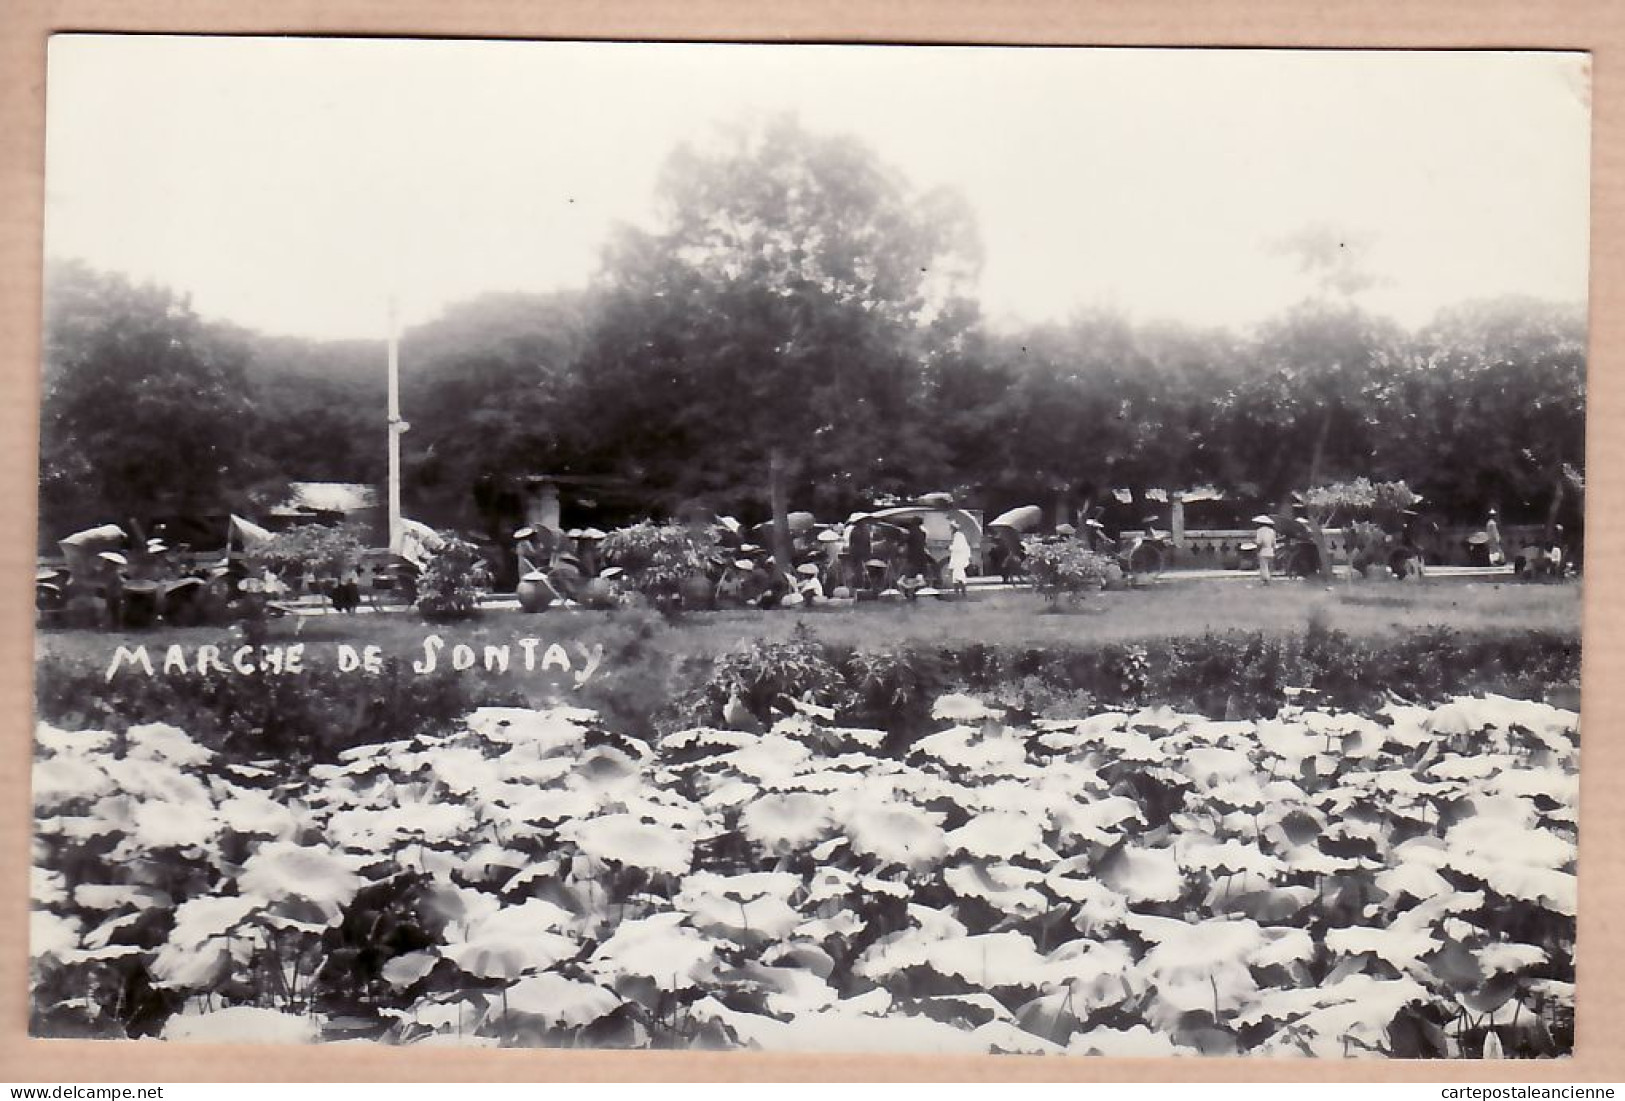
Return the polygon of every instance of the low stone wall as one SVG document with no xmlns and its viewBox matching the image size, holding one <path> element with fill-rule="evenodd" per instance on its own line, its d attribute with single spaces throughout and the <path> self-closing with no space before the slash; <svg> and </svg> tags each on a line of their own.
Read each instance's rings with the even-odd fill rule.
<svg viewBox="0 0 1625 1101">
<path fill-rule="evenodd" d="M 1183 545 L 1176 547 L 1170 565 L 1176 569 L 1236 569 L 1251 568 L 1254 560 L 1242 550 L 1242 545 L 1254 543 L 1256 536 L 1256 528 L 1188 530 L 1184 533 Z M 1329 549 L 1335 562 L 1347 561 L 1345 533 L 1339 529 L 1327 529 L 1326 534 Z"/>
<path fill-rule="evenodd" d="M 1170 566 L 1176 569 L 1241 569 L 1251 567 L 1251 558 L 1244 555 L 1241 546 L 1255 541 L 1256 528 L 1188 530 L 1183 533 L 1182 544 L 1175 548 Z M 1468 537 L 1483 529 L 1479 527 L 1450 527 L 1420 539 L 1428 564 L 1461 566 L 1483 564 L 1474 561 L 1467 542 Z M 1509 558 L 1522 547 L 1539 543 L 1544 537 L 1544 527 L 1540 525 L 1515 525 L 1502 528 L 1502 547 Z M 1348 562 L 1348 533 L 1342 529 L 1326 529 L 1327 543 L 1335 564 Z"/>
</svg>

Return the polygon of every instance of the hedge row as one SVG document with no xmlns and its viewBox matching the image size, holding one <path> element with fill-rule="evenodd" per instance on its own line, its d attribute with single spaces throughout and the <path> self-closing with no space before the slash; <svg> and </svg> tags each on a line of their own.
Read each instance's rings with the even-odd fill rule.
<svg viewBox="0 0 1625 1101">
<path fill-rule="evenodd" d="M 1570 701 L 1580 676 L 1580 641 L 1566 634 L 1537 631 L 1476 635 L 1435 628 L 1380 641 L 1359 639 L 1315 625 L 1293 636 L 1240 631 L 1121 644 L 1031 648 L 985 645 L 945 648 L 917 645 L 885 653 L 827 644 L 805 630 L 782 642 L 756 641 L 722 657 L 675 660 L 651 638 L 660 628 L 639 623 L 614 640 L 604 673 L 570 697 L 645 738 L 686 725 L 764 723 L 789 710 L 791 698 L 829 707 L 847 724 L 884 729 L 899 746 L 930 727 L 929 702 L 944 691 L 967 691 L 1032 717 L 1074 717 L 1102 707 L 1161 704 L 1219 719 L 1272 715 L 1287 700 L 1310 698 L 1321 705 L 1364 712 L 1395 696 L 1421 704 L 1481 692 Z M 208 738 L 212 748 L 246 759 L 326 760 L 353 746 L 450 729 L 458 718 L 477 706 L 535 704 L 509 682 L 474 671 L 416 674 L 403 664 L 387 660 L 381 673 L 364 677 L 318 668 L 296 677 L 131 677 L 108 681 L 101 671 L 46 657 L 36 670 L 38 716 L 58 726 L 110 728 L 161 720 Z"/>
</svg>

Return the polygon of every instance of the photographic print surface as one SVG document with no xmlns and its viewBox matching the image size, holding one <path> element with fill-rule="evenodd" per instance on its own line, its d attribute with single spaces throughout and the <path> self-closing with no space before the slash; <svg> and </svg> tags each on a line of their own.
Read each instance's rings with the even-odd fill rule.
<svg viewBox="0 0 1625 1101">
<path fill-rule="evenodd" d="M 36 638 L 31 1030 L 37 1036 L 178 1041 L 1108 1056 L 1230 1055 L 1479 1059 L 1569 1056 L 1574 1028 L 1590 133 L 1588 58 L 1567 53 L 1016 49 L 60 36 L 50 48 Z"/>
</svg>

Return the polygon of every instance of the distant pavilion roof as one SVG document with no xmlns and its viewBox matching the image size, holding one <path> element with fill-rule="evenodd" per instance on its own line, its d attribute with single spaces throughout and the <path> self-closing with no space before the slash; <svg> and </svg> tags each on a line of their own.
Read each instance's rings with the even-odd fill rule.
<svg viewBox="0 0 1625 1101">
<path fill-rule="evenodd" d="M 269 511 L 272 516 L 283 517 L 305 516 L 315 513 L 347 514 L 379 507 L 377 487 L 367 484 L 333 482 L 295 482 L 290 484 L 289 497 Z"/>
</svg>

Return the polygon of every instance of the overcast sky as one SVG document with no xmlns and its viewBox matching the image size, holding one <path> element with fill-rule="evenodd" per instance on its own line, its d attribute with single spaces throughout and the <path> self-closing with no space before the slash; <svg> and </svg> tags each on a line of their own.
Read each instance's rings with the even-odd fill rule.
<svg viewBox="0 0 1625 1101">
<path fill-rule="evenodd" d="M 673 145 L 749 115 L 794 110 L 809 129 L 856 134 L 919 187 L 955 187 L 975 211 L 985 252 L 981 301 L 996 323 L 1063 319 L 1079 308 L 1108 306 L 1131 316 L 1246 327 L 1313 293 L 1315 282 L 1271 242 L 1315 224 L 1369 243 L 1363 262 L 1378 281 L 1359 301 L 1410 326 L 1462 299 L 1515 292 L 1579 302 L 1587 291 L 1590 67 L 1583 55 L 632 45 L 59 36 L 50 43 L 46 251 L 189 291 L 199 312 L 270 332 L 325 337 L 379 337 L 391 292 L 411 324 L 482 291 L 578 288 L 593 277 L 610 226 L 649 220 L 658 169 Z"/>
</svg>

